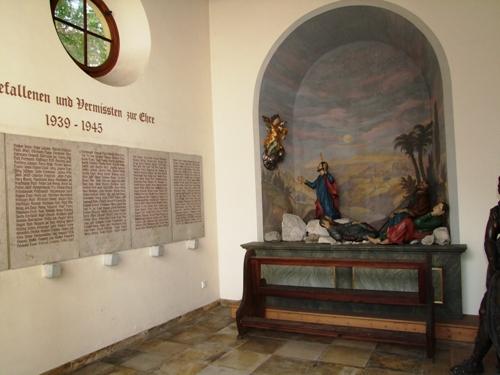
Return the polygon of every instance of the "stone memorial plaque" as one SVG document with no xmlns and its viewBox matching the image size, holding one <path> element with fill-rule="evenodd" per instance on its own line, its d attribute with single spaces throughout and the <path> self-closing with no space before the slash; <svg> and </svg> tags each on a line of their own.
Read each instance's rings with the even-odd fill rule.
<svg viewBox="0 0 500 375">
<path fill-rule="evenodd" d="M 16 268 L 57 261 L 78 258 L 78 246 L 76 194 L 76 179 L 74 173 L 77 166 L 76 144 L 64 141 L 13 135 L 5 135 L 5 144 L 8 208 L 10 255 L 10 267 Z"/>
<path fill-rule="evenodd" d="M 136 248 L 157 245 L 171 242 L 172 238 L 170 207 L 170 179 L 169 154 L 164 152 L 129 149 L 130 211 L 132 242 L 132 247 Z"/>
<path fill-rule="evenodd" d="M 79 172 L 78 192 L 80 247 L 80 256 L 87 256 L 122 250 L 131 249 L 131 238 L 129 208 L 128 150 L 122 147 L 99 145 L 79 142 L 77 155 Z"/>
<path fill-rule="evenodd" d="M 8 250 L 7 235 L 7 223 L 6 212 L 7 214 L 6 204 L 7 204 L 5 184 L 5 135 L 2 133 L 0 133 L 0 271 L 8 268 L 8 255 L 7 248 Z"/>
<path fill-rule="evenodd" d="M 171 189 L 172 215 L 172 231 L 173 241 L 179 241 L 203 237 L 204 233 L 203 185 L 202 166 L 202 159 L 200 156 L 179 154 L 170 153 L 170 174 L 172 182 Z"/>
</svg>

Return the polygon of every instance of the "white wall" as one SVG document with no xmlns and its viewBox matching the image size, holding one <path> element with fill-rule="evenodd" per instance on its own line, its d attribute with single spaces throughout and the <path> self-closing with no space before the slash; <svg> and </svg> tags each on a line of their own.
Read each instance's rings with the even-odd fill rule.
<svg viewBox="0 0 500 375">
<path fill-rule="evenodd" d="M 500 43 L 500 2 L 493 0 L 476 1 L 472 0 L 396 0 L 389 2 L 376 1 L 280 0 L 210 0 L 210 36 L 212 60 L 212 90 L 217 192 L 220 288 L 222 298 L 240 299 L 242 290 L 242 264 L 244 253 L 239 245 L 244 242 L 262 239 L 260 209 L 261 202 L 259 189 L 260 179 L 256 121 L 256 89 L 259 74 L 270 51 L 278 40 L 301 18 L 323 6 L 329 7 L 349 4 L 378 5 L 403 8 L 404 13 L 414 16 L 433 33 L 441 45 L 448 61 L 451 78 L 455 149 L 448 152 L 449 161 L 456 166 L 456 178 L 452 175 L 449 182 L 455 185 L 458 213 L 454 222 L 460 233 L 459 238 L 453 238 L 453 242 L 468 244 L 468 250 L 462 257 L 463 306 L 465 314 L 476 314 L 484 289 L 486 262 L 482 243 L 489 208 L 496 204 L 498 197 L 496 191 L 497 177 L 500 173 L 500 154 L 497 147 L 500 136 L 500 107 L 498 99 L 500 88 L 500 51 L 497 47 Z"/>
<path fill-rule="evenodd" d="M 0 95 L 0 132 L 186 153 L 201 154 L 204 160 L 206 234 L 198 251 L 186 251 L 181 243 L 168 245 L 165 258 L 150 259 L 145 248 L 122 252 L 122 263 L 116 268 L 103 268 L 100 256 L 64 262 L 63 278 L 54 280 L 41 279 L 39 266 L 0 273 L 0 370 L 8 374 L 32 374 L 47 370 L 215 300 L 220 297 L 232 299 L 241 298 L 243 252 L 238 245 L 261 238 L 259 157 L 255 128 L 255 90 L 259 71 L 273 45 L 290 26 L 310 12 L 331 2 L 327 0 L 202 0 L 142 0 L 151 29 L 151 56 L 144 72 L 133 84 L 122 87 L 107 86 L 86 76 L 69 59 L 54 31 L 47 1 L 25 0 L 16 2 L 0 1 L 0 80 L 24 84 L 52 95 L 80 96 L 98 103 L 102 102 L 138 112 L 145 111 L 156 117 L 156 126 L 138 125 L 104 116 Z M 486 263 L 482 243 L 488 210 L 497 201 L 496 180 L 500 159 L 498 151 L 500 107 L 497 102 L 500 85 L 500 25 L 500 3 L 496 0 L 441 0 L 397 0 L 392 3 L 415 15 L 433 32 L 443 47 L 450 67 L 457 173 L 458 221 L 460 236 L 456 241 L 470 246 L 463 258 L 464 313 L 475 314 L 483 292 Z M 44 117 L 46 113 L 104 122 L 104 133 L 100 135 L 84 133 L 77 129 L 63 130 L 46 127 Z M 200 280 L 208 280 L 208 289 L 200 289 Z M 217 237 L 219 241 L 219 255 L 217 259 Z"/>
<path fill-rule="evenodd" d="M 49 1 L 25 0 L 16 2 L 1 1 L 0 6 L 0 82 L 8 81 L 27 85 L 32 89 L 48 92 L 55 100 L 55 95 L 79 96 L 96 103 L 101 102 L 128 110 L 148 112 L 156 118 L 156 125 L 142 125 L 101 115 L 0 95 L 0 132 L 203 155 L 206 235 L 195 252 L 186 250 L 183 243 L 167 244 L 164 258 L 150 258 L 146 248 L 120 252 L 122 261 L 116 268 L 104 267 L 100 256 L 64 262 L 62 278 L 53 280 L 41 279 L 41 267 L 36 267 L 0 272 L 0 374 L 34 374 L 50 369 L 211 302 L 219 298 L 212 121 L 210 93 L 210 65 L 208 4 L 206 0 L 171 0 L 167 1 L 147 0 L 142 1 L 151 29 L 151 56 L 143 74 L 131 85 L 120 87 L 107 86 L 87 76 L 72 62 L 59 42 L 52 23 Z M 85 133 L 77 128 L 65 130 L 45 126 L 45 113 L 68 116 L 77 122 L 83 119 L 103 122 L 104 132 L 100 135 Z M 208 288 L 200 289 L 201 280 L 208 280 Z"/>
</svg>

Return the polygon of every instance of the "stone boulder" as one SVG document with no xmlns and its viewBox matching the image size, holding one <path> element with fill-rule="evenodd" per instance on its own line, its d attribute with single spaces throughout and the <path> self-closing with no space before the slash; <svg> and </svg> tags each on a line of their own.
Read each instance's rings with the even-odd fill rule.
<svg viewBox="0 0 500 375">
<path fill-rule="evenodd" d="M 306 234 L 306 225 L 302 219 L 299 216 L 285 213 L 283 216 L 282 225 L 282 241 L 302 241 Z"/>
<path fill-rule="evenodd" d="M 307 243 L 317 243 L 320 237 L 320 236 L 316 234 L 309 233 L 304 237 L 304 241 Z"/>
<path fill-rule="evenodd" d="M 421 241 L 422 244 L 425 245 L 432 245 L 434 242 L 434 235 L 432 234 L 425 236 Z"/>
<path fill-rule="evenodd" d="M 448 245 L 450 242 L 450 237 L 448 229 L 445 227 L 437 227 L 433 232 L 434 237 L 435 239 L 435 243 L 439 245 Z"/>
<path fill-rule="evenodd" d="M 313 234 L 317 235 L 321 237 L 328 237 L 329 235 L 328 231 L 323 227 L 320 224 L 320 220 L 316 219 L 312 220 L 311 220 L 307 223 L 306 230 L 309 235 Z"/>
<path fill-rule="evenodd" d="M 264 241 L 267 242 L 277 242 L 281 241 L 281 234 L 277 231 L 273 231 L 265 233 L 264 237 Z"/>
</svg>

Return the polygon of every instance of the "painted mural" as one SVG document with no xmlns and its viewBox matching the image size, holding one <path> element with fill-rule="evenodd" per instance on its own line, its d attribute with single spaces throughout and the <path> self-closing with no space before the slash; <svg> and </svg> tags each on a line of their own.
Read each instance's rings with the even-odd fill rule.
<svg viewBox="0 0 500 375">
<path fill-rule="evenodd" d="M 280 114 L 282 119 L 288 122 L 289 130 L 286 142 L 287 157 L 272 171 L 262 168 L 264 231 L 279 230 L 283 213 L 294 213 L 307 220 L 314 218 L 316 194 L 303 180 L 314 181 L 318 174 L 318 164 L 322 161 L 328 162 L 328 170 L 334 177 L 339 198 L 339 209 L 343 217 L 369 223 L 379 229 L 393 210 L 408 205 L 418 186 L 429 185 L 431 204 L 447 199 L 441 81 L 438 64 L 425 41 L 415 30 L 406 41 L 415 43 L 420 51 L 417 57 L 408 55 L 398 44 L 371 40 L 351 41 L 325 50 L 305 67 L 293 53 L 277 50 L 276 66 L 271 62 L 262 85 L 260 110 L 262 115 Z M 300 67 L 301 73 L 291 73 L 292 67 Z M 384 10 L 382 17 L 393 17 Z M 408 25 L 394 23 L 400 28 Z M 285 70 L 284 60 L 290 63 Z M 261 130 L 261 138 L 266 134 Z"/>
</svg>

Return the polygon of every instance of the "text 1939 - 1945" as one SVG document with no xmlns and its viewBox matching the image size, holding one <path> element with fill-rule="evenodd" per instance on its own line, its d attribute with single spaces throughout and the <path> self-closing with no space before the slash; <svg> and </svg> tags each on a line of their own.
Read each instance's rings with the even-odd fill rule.
<svg viewBox="0 0 500 375">
<path fill-rule="evenodd" d="M 64 129 L 68 129 L 72 127 L 78 128 L 85 132 L 93 132 L 99 134 L 103 132 L 103 127 L 102 123 L 83 120 L 76 122 L 72 121 L 69 117 L 54 115 L 45 114 L 45 118 L 46 126 L 51 127 Z"/>
</svg>

